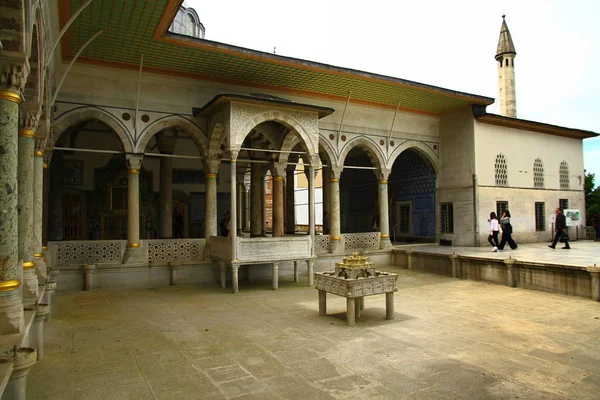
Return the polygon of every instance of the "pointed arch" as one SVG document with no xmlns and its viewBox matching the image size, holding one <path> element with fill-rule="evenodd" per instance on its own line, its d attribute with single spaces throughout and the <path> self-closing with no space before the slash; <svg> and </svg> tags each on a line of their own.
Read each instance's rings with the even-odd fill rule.
<svg viewBox="0 0 600 400">
<path fill-rule="evenodd" d="M 61 115 L 52 125 L 53 130 L 52 147 L 53 148 L 60 135 L 69 127 L 83 121 L 91 119 L 96 119 L 108 125 L 117 135 L 121 141 L 125 152 L 130 153 L 134 153 L 134 147 L 127 129 L 124 124 L 119 121 L 115 116 L 100 108 L 92 106 L 85 106 L 83 107 L 75 108 Z"/>
<path fill-rule="evenodd" d="M 430 147 L 419 141 L 409 140 L 396 147 L 393 151 L 388 161 L 387 168 L 391 170 L 396 160 L 400 155 L 403 152 L 409 149 L 416 151 L 425 157 L 430 163 L 433 167 L 436 175 L 439 175 L 439 158 L 433 151 Z"/>
<path fill-rule="evenodd" d="M 329 168 L 339 168 L 341 167 L 335 155 L 335 151 L 330 141 L 323 139 L 325 138 L 320 138 L 319 143 L 319 150 L 324 153 L 327 157 L 326 162 L 329 162 Z"/>
<path fill-rule="evenodd" d="M 380 148 L 376 144 L 376 143 L 369 138 L 363 137 L 362 136 L 350 140 L 342 149 L 339 159 L 339 165 L 343 166 L 346 158 L 349 152 L 354 148 L 358 147 L 364 150 L 369 158 L 373 166 L 377 168 L 380 171 L 384 169 L 385 164 L 384 160 L 384 156 Z"/>
<path fill-rule="evenodd" d="M 224 140 L 226 140 L 228 128 L 227 120 L 223 112 L 222 112 L 212 116 L 208 129 L 206 157 L 212 159 L 220 159 L 222 156 L 223 150 L 221 146 Z"/>
<path fill-rule="evenodd" d="M 271 121 L 277 122 L 283 125 L 300 136 L 300 137 L 308 151 L 309 155 L 313 156 L 318 153 L 318 144 L 311 137 L 303 126 L 291 116 L 280 110 L 270 110 L 253 116 L 247 124 L 236 132 L 231 132 L 236 137 L 232 137 L 232 141 L 231 146 L 236 146 L 239 148 L 245 139 L 255 127 L 264 122 Z"/>
<path fill-rule="evenodd" d="M 141 134 L 141 139 L 138 143 L 136 149 L 137 152 L 144 152 L 148 143 L 153 136 L 165 129 L 170 128 L 176 128 L 190 134 L 197 146 L 200 152 L 202 157 L 206 157 L 208 150 L 208 140 L 204 132 L 192 121 L 180 115 L 169 115 L 158 119 L 144 129 Z"/>
</svg>

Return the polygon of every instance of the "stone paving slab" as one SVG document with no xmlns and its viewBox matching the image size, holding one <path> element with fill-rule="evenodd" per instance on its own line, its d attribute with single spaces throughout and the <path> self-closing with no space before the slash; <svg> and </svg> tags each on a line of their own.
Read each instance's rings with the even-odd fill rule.
<svg viewBox="0 0 600 400">
<path fill-rule="evenodd" d="M 330 296 L 327 316 L 319 316 L 317 291 L 282 278 L 279 291 L 268 290 L 263 284 L 240 282 L 244 290 L 235 295 L 217 285 L 184 285 L 146 289 L 120 289 L 85 292 L 57 292 L 51 322 L 46 324 L 45 358 L 30 371 L 27 387 L 27 399 L 332 399 L 597 399 L 600 392 L 600 305 L 588 299 L 449 278 L 433 274 L 380 265 L 379 269 L 400 274 L 395 300 L 395 320 L 385 320 L 385 295 L 369 297 L 355 327 L 346 327 L 344 299 Z"/>
</svg>

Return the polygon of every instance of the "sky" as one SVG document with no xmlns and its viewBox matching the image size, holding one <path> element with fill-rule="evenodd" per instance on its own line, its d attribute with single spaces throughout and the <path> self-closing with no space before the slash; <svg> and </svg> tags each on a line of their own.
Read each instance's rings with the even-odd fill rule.
<svg viewBox="0 0 600 400">
<path fill-rule="evenodd" d="M 600 133 L 600 0 L 506 0 L 502 1 L 478 0 L 423 0 L 412 2 L 372 0 L 368 2 L 351 0 L 304 0 L 295 2 L 270 0 L 216 2 L 201 0 L 187 0 L 186 4 L 197 11 L 206 29 L 206 39 L 244 47 L 277 54 L 390 76 L 469 93 L 497 98 L 497 65 L 494 58 L 504 13 L 517 53 L 515 63 L 517 114 L 519 118 Z M 583 140 L 585 170 L 596 174 L 596 184 L 600 184 L 600 137 Z M 500 113 L 496 102 L 487 108 L 488 112 Z"/>
</svg>

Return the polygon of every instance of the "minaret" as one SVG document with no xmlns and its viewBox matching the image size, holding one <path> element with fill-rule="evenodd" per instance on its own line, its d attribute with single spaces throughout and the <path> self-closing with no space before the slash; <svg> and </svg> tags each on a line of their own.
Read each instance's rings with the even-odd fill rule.
<svg viewBox="0 0 600 400">
<path fill-rule="evenodd" d="M 517 117 L 516 106 L 515 74 L 514 71 L 514 60 L 516 53 L 514 45 L 507 25 L 505 21 L 505 15 L 502 15 L 503 20 L 496 55 L 495 57 L 498 62 L 498 78 L 499 92 L 500 114 L 504 116 L 515 118 Z"/>
</svg>

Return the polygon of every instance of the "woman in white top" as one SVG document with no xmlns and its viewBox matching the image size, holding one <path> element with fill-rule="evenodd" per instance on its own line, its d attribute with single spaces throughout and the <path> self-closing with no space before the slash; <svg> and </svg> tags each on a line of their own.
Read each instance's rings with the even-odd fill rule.
<svg viewBox="0 0 600 400">
<path fill-rule="evenodd" d="M 488 241 L 491 245 L 494 252 L 498 251 L 499 242 L 498 241 L 499 225 L 497 217 L 495 213 L 496 212 L 491 212 L 490 215 L 490 219 L 488 220 L 490 223 L 490 234 L 488 237 Z"/>
</svg>

